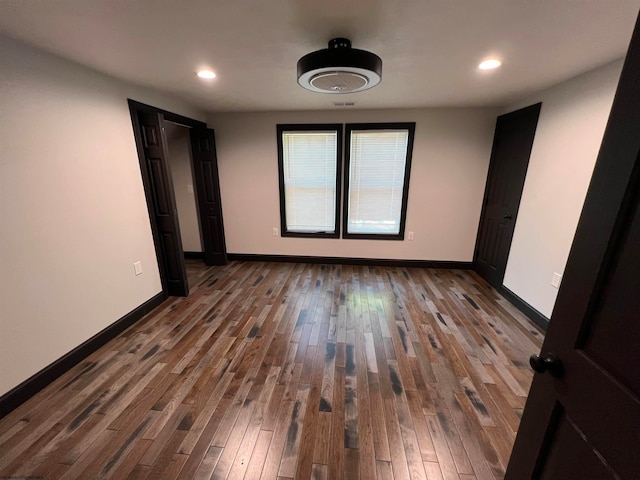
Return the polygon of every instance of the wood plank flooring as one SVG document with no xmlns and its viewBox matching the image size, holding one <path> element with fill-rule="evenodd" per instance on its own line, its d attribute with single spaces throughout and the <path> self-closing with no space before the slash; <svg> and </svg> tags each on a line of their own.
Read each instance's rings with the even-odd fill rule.
<svg viewBox="0 0 640 480">
<path fill-rule="evenodd" d="M 171 299 L 0 421 L 0 477 L 63 479 L 246 479 L 250 480 L 323 479 L 374 479 L 489 480 L 502 479 L 532 377 L 526 358 L 541 346 L 543 333 L 472 272 L 461 270 L 414 269 L 352 266 L 233 262 L 223 267 L 208 267 L 191 260 L 188 265 L 191 296 Z"/>
</svg>

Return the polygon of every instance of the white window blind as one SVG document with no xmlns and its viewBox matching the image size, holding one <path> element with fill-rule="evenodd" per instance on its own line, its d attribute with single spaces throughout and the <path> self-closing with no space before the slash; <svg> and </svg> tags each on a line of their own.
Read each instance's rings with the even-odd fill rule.
<svg viewBox="0 0 640 480">
<path fill-rule="evenodd" d="M 347 233 L 362 234 L 398 234 L 400 230 L 402 203 L 409 132 L 404 130 L 371 130 L 351 131 L 350 144 L 348 207 L 347 222 Z"/>
<path fill-rule="evenodd" d="M 336 186 L 337 164 L 337 131 L 284 131 L 282 135 L 286 227 L 288 232 L 313 233 L 321 232 L 334 233 L 336 229 Z"/>
</svg>

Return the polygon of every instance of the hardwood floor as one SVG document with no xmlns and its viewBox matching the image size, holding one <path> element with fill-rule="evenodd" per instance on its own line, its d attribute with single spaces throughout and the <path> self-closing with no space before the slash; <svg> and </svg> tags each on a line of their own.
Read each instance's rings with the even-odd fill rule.
<svg viewBox="0 0 640 480">
<path fill-rule="evenodd" d="M 18 475 L 50 479 L 141 478 L 184 479 L 380 479 L 489 480 L 502 479 L 532 377 L 526 358 L 540 349 L 543 333 L 471 271 L 320 265 L 234 262 L 224 267 L 204 267 L 190 260 L 188 269 L 191 296 L 171 299 L 0 421 L 0 479 Z"/>
</svg>

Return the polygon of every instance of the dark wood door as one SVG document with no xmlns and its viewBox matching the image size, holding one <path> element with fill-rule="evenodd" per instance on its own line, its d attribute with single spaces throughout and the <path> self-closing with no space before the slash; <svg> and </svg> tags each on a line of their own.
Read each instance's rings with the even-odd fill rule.
<svg viewBox="0 0 640 480">
<path fill-rule="evenodd" d="M 142 152 L 141 159 L 141 169 L 145 186 L 145 190 L 154 232 L 161 277 L 165 289 L 173 296 L 188 296 L 187 276 L 179 227 L 174 192 L 168 164 L 168 151 L 165 132 L 163 126 L 163 117 L 162 113 L 139 110 L 135 112 L 139 130 L 139 141 Z"/>
<path fill-rule="evenodd" d="M 637 23 L 580 220 L 541 355 L 555 354 L 561 363 L 563 371 L 536 373 L 506 475 L 506 480 L 541 479 L 575 480 L 640 479 L 640 88 L 640 23 Z"/>
<path fill-rule="evenodd" d="M 474 258 L 474 269 L 493 286 L 497 288 L 502 285 L 527 169 L 539 115 L 541 104 L 537 104 L 498 117 L 495 132 L 485 193 Z"/>
<path fill-rule="evenodd" d="M 212 129 L 197 127 L 190 129 L 190 133 L 198 209 L 202 235 L 205 260 L 206 265 L 223 265 L 227 262 L 219 183 L 214 132 Z"/>
</svg>

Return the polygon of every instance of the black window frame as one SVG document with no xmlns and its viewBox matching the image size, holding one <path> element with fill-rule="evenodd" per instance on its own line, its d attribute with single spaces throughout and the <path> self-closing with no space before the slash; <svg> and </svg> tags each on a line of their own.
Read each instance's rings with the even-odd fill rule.
<svg viewBox="0 0 640 480">
<path fill-rule="evenodd" d="M 341 192 L 342 180 L 343 124 L 277 124 L 277 139 L 278 161 L 280 212 L 280 237 L 317 238 L 340 238 L 340 204 L 342 196 Z M 283 133 L 292 131 L 329 131 L 337 133 L 336 153 L 335 210 L 335 225 L 334 232 L 308 232 L 288 231 L 287 227 L 284 170 Z"/>
<path fill-rule="evenodd" d="M 343 176 L 344 180 L 344 193 L 342 201 L 342 238 L 347 239 L 388 240 L 395 240 L 400 241 L 404 240 L 406 222 L 410 176 L 413 149 L 415 133 L 415 122 L 395 122 L 391 123 L 349 123 L 345 125 L 344 139 L 344 171 Z M 399 234 L 373 233 L 348 233 L 348 222 L 349 196 L 350 162 L 351 132 L 362 130 L 408 130 L 407 152 L 405 166 L 405 170 L 399 230 Z"/>
</svg>

